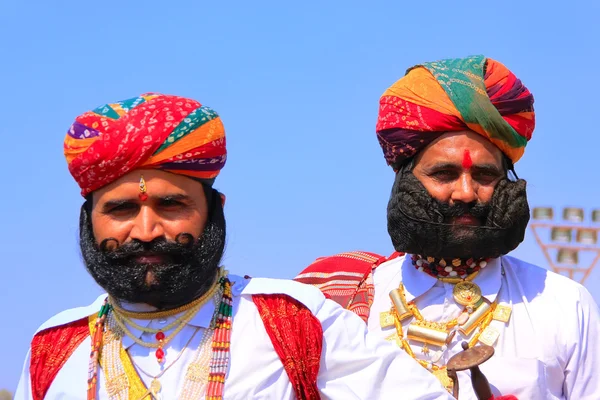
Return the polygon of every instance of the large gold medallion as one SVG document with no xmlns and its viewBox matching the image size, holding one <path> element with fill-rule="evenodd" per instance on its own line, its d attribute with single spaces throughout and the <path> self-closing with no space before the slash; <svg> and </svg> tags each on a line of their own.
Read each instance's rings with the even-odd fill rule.
<svg viewBox="0 0 600 400">
<path fill-rule="evenodd" d="M 453 296 L 456 302 L 457 303 L 464 306 L 471 307 L 475 306 L 482 298 L 481 290 L 478 285 L 472 282 L 468 281 L 461 281 L 454 286 L 453 292 Z"/>
</svg>

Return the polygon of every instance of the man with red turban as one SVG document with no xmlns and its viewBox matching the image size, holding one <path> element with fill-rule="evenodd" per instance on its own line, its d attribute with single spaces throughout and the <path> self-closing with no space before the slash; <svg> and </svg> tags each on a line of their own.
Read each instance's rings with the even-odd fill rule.
<svg viewBox="0 0 600 400">
<path fill-rule="evenodd" d="M 395 399 L 400 392 L 405 399 L 451 399 L 442 386 L 408 356 L 389 343 L 369 335 L 360 318 L 324 297 L 318 289 L 292 281 L 242 277 L 230 274 L 220 265 L 225 243 L 224 197 L 211 186 L 226 162 L 225 132 L 220 118 L 211 108 L 184 97 L 149 94 L 99 107 L 76 118 L 65 138 L 64 149 L 69 168 L 85 199 L 80 216 L 80 246 L 87 271 L 106 292 L 90 306 L 63 311 L 42 325 L 34 336 L 15 399 L 19 400 L 64 399 L 130 399 L 134 400 L 179 399 L 316 399 L 322 397 L 338 399 Z"/>
<path fill-rule="evenodd" d="M 525 180 L 517 178 L 513 165 L 521 158 L 534 130 L 533 96 L 517 77 L 500 62 L 481 56 L 426 63 L 412 68 L 381 96 L 376 132 L 387 163 L 395 170 L 395 179 L 387 209 L 388 231 L 396 252 L 387 257 L 365 252 L 345 253 L 318 259 L 295 279 L 318 286 L 326 295 L 359 315 L 368 325 L 369 331 L 395 343 L 439 379 L 452 392 L 460 385 L 459 399 L 473 396 L 468 371 L 460 371 L 456 360 L 464 363 L 483 362 L 480 367 L 490 385 L 476 390 L 479 399 L 502 395 L 513 395 L 521 399 L 585 399 L 600 398 L 600 346 L 596 339 L 600 334 L 600 319 L 597 305 L 584 287 L 564 277 L 506 255 L 522 242 L 529 217 Z M 463 345 L 471 351 L 469 357 L 463 356 Z M 459 372 L 454 380 L 449 368 Z"/>
</svg>

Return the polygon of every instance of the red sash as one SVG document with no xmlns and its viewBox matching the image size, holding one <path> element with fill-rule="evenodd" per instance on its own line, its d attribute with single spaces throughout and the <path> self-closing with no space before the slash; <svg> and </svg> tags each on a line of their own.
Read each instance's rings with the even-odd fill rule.
<svg viewBox="0 0 600 400">
<path fill-rule="evenodd" d="M 88 318 L 84 318 L 64 325 L 47 329 L 37 333 L 32 340 L 31 347 L 30 375 L 32 391 L 32 396 L 34 400 L 43 400 L 51 384 L 60 370 L 71 355 L 75 350 L 85 339 L 89 334 Z"/>
</svg>

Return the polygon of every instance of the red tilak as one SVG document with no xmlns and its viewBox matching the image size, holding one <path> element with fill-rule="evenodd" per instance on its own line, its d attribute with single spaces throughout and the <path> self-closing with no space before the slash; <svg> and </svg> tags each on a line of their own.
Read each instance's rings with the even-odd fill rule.
<svg viewBox="0 0 600 400">
<path fill-rule="evenodd" d="M 468 169 L 469 169 L 472 167 L 473 163 L 470 154 L 470 152 L 467 148 L 464 152 L 464 154 L 462 164 L 463 168 Z"/>
</svg>

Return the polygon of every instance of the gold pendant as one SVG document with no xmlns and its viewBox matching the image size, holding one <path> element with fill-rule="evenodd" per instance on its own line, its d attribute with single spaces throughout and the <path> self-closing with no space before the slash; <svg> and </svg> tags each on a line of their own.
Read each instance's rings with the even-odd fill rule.
<svg viewBox="0 0 600 400">
<path fill-rule="evenodd" d="M 426 321 L 416 321 L 409 324 L 407 331 L 407 338 L 410 340 L 414 340 L 419 342 L 437 346 L 443 346 L 448 339 L 449 333 L 442 324 Z"/>
<path fill-rule="evenodd" d="M 496 320 L 506 323 L 509 321 L 511 314 L 511 307 L 509 306 L 501 305 L 497 305 L 494 311 L 493 315 L 493 319 Z"/>
<path fill-rule="evenodd" d="M 392 301 L 397 316 L 399 321 L 402 321 L 407 318 L 413 316 L 409 309 L 405 299 L 404 292 L 404 288 L 402 282 L 398 288 L 393 290 L 388 293 Z"/>
<path fill-rule="evenodd" d="M 463 334 L 470 335 L 473 330 L 478 327 L 478 326 L 486 317 L 490 313 L 491 305 L 486 301 L 482 301 L 482 303 L 469 317 L 466 323 L 459 327 L 459 331 Z"/>
<path fill-rule="evenodd" d="M 394 318 L 393 314 L 388 311 L 386 311 L 380 313 L 380 324 L 381 328 L 386 328 L 394 326 Z"/>
<path fill-rule="evenodd" d="M 160 395 L 159 394 L 161 390 L 162 387 L 158 379 L 154 378 L 151 383 L 150 386 L 150 390 L 152 397 L 154 397 L 156 399 L 160 399 Z"/>
<path fill-rule="evenodd" d="M 452 392 L 453 388 L 453 382 L 448 375 L 446 367 L 444 367 L 437 370 L 432 371 L 432 373 L 440 382 L 446 389 L 448 392 Z"/>
<path fill-rule="evenodd" d="M 480 336 L 478 340 L 482 343 L 489 346 L 493 346 L 497 340 L 500 335 L 500 332 L 496 329 L 490 326 L 487 326 Z"/>
<path fill-rule="evenodd" d="M 472 282 L 466 281 L 461 281 L 454 286 L 453 292 L 453 296 L 456 302 L 461 305 L 471 307 L 475 306 L 482 298 L 481 290 L 478 285 Z"/>
</svg>

